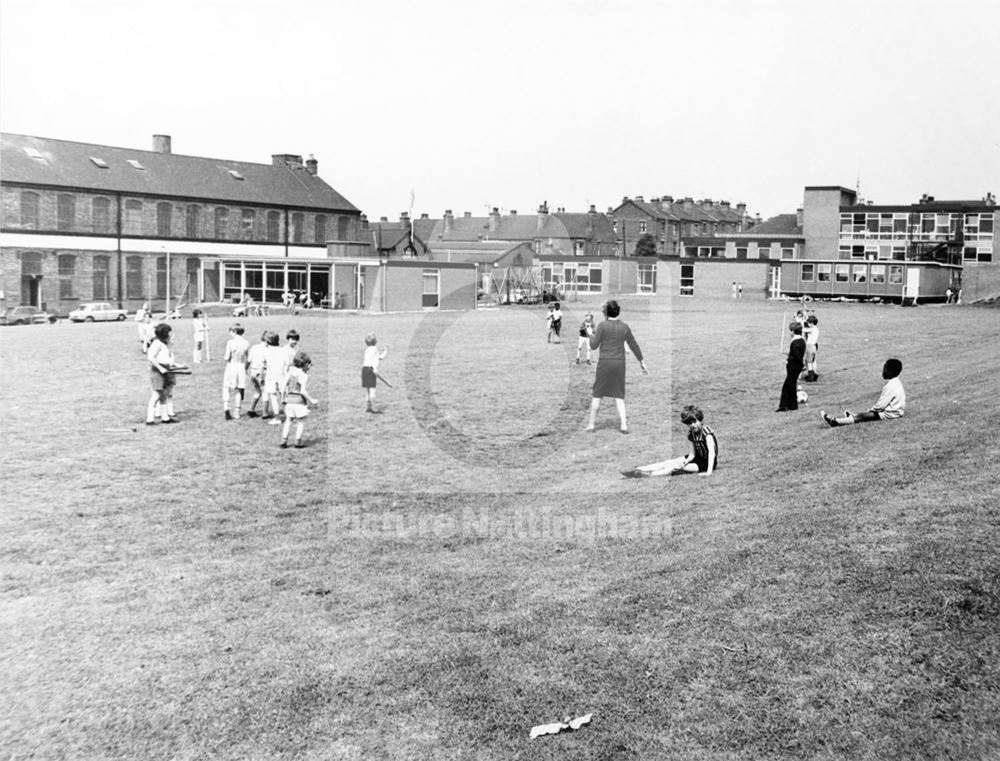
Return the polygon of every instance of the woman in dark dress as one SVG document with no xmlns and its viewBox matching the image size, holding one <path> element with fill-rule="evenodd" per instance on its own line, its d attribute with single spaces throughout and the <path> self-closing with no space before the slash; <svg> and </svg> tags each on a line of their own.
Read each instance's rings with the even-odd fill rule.
<svg viewBox="0 0 1000 761">
<path fill-rule="evenodd" d="M 605 321 L 599 324 L 589 340 L 591 349 L 599 350 L 599 357 L 593 389 L 589 423 L 585 430 L 592 433 L 595 429 L 596 416 L 603 397 L 614 397 L 620 420 L 620 432 L 628 433 L 626 410 L 625 404 L 626 344 L 639 361 L 643 374 L 648 374 L 641 350 L 628 325 L 619 319 L 620 307 L 617 301 L 611 300 L 604 307 Z"/>
<path fill-rule="evenodd" d="M 789 328 L 793 335 L 786 363 L 786 377 L 782 387 L 779 406 L 776 412 L 793 411 L 798 409 L 797 391 L 799 377 L 803 369 L 806 344 L 802 336 L 803 328 L 801 322 L 791 322 Z"/>
</svg>

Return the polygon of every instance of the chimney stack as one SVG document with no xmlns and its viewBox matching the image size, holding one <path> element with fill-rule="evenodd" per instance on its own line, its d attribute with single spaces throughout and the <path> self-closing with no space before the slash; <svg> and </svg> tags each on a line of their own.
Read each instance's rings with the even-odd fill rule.
<svg viewBox="0 0 1000 761">
<path fill-rule="evenodd" d="M 287 167 L 291 169 L 297 169 L 303 167 L 302 155 L 288 154 L 272 154 L 272 165 L 278 167 Z"/>
<path fill-rule="evenodd" d="M 489 231 L 494 233 L 498 229 L 500 220 L 500 215 L 498 207 L 493 207 L 490 213 L 489 218 Z"/>
<path fill-rule="evenodd" d="M 405 211 L 400 213 L 400 223 L 404 224 L 404 225 L 409 223 L 409 213 Z"/>
<path fill-rule="evenodd" d="M 318 162 L 313 154 L 309 154 L 305 162 L 305 168 L 311 175 L 316 176 L 318 173 Z"/>
<path fill-rule="evenodd" d="M 596 214 L 596 205 L 592 204 L 591 204 L 589 208 L 589 209 L 588 213 L 592 215 Z"/>
<path fill-rule="evenodd" d="M 153 134 L 153 151 L 158 153 L 169 154 L 172 152 L 171 143 L 171 136 L 162 134 Z"/>
<path fill-rule="evenodd" d="M 796 211 L 796 223 L 797 227 L 802 228 L 803 225 L 804 209 L 799 207 Z"/>
<path fill-rule="evenodd" d="M 549 212 L 547 204 L 547 200 L 543 202 L 539 207 L 537 213 L 537 230 L 540 231 L 544 226 Z"/>
</svg>

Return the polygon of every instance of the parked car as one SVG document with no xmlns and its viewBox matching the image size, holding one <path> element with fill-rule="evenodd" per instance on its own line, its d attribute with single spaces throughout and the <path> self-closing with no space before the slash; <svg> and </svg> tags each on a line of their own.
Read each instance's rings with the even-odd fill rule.
<svg viewBox="0 0 1000 761">
<path fill-rule="evenodd" d="M 7 325 L 42 324 L 47 323 L 56 322 L 58 318 L 49 314 L 38 307 L 32 306 L 17 306 L 7 308 L 0 316 L 0 324 Z"/>
<path fill-rule="evenodd" d="M 76 309 L 69 313 L 69 319 L 74 322 L 119 321 L 125 320 L 127 315 L 126 310 L 113 307 L 110 303 L 104 302 L 94 302 L 92 303 L 83 303 Z"/>
</svg>

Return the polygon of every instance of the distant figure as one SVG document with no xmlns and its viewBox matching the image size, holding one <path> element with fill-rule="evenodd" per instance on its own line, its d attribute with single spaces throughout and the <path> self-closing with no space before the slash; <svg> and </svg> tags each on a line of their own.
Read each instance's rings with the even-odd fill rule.
<svg viewBox="0 0 1000 761">
<path fill-rule="evenodd" d="M 194 346 L 193 351 L 193 362 L 197 363 L 210 360 L 210 351 L 208 347 L 208 340 L 209 328 L 207 320 L 203 311 L 199 309 L 194 309 L 192 321 Z"/>
<path fill-rule="evenodd" d="M 779 404 L 777 412 L 794 411 L 798 409 L 798 378 L 802 371 L 806 344 L 802 336 L 802 323 L 795 321 L 789 325 L 789 330 L 793 335 L 786 362 L 786 377 L 782 387 Z"/>
<path fill-rule="evenodd" d="M 743 290 L 742 282 L 738 282 L 737 287 L 737 296 L 738 298 L 742 298 L 742 294 Z"/>
<path fill-rule="evenodd" d="M 835 418 L 821 410 L 821 416 L 828 426 L 835 427 L 857 423 L 881 420 L 888 420 L 902 417 L 905 411 L 906 401 L 905 391 L 899 378 L 902 368 L 901 360 L 890 358 L 885 363 L 883 367 L 882 376 L 886 381 L 882 389 L 879 399 L 868 411 L 854 415 L 845 409 L 843 417 Z"/>
<path fill-rule="evenodd" d="M 366 404 L 365 412 L 377 414 L 382 412 L 374 406 L 375 399 L 379 364 L 387 355 L 389 347 L 385 347 L 380 351 L 377 346 L 377 336 L 373 331 L 364 336 L 366 348 L 364 353 L 361 374 L 362 386 L 364 391 Z"/>
<path fill-rule="evenodd" d="M 737 282 L 733 281 L 731 286 L 732 298 L 735 299 L 738 297 L 738 289 Z"/>
</svg>

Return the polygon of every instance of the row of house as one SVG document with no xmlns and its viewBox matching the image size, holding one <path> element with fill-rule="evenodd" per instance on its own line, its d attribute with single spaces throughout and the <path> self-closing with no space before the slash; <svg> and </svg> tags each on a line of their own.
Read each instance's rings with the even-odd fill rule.
<svg viewBox="0 0 1000 761">
<path fill-rule="evenodd" d="M 741 284 L 746 297 L 789 295 L 939 298 L 947 287 L 964 290 L 967 300 L 1000 295 L 1000 268 L 994 258 L 999 224 L 993 195 L 974 201 L 937 201 L 926 195 L 916 204 L 877 206 L 840 186 L 805 187 L 802 209 L 765 220 L 748 215 L 745 203 L 671 197 L 625 197 L 617 207 L 578 213 L 541 203 L 534 213 L 445 214 L 373 222 L 320 177 L 316 158 L 277 152 L 267 164 L 174 154 L 170 136 L 155 134 L 150 151 L 4 133 L 0 137 L 0 301 L 2 305 L 33 304 L 63 315 L 85 300 L 108 300 L 133 310 L 143 303 L 237 301 L 279 302 L 284 292 L 309 293 L 316 304 L 386 310 L 469 307 L 481 302 L 482 293 L 530 282 L 534 288 L 581 294 L 639 293 L 692 296 L 727 296 L 733 283 Z"/>
</svg>

